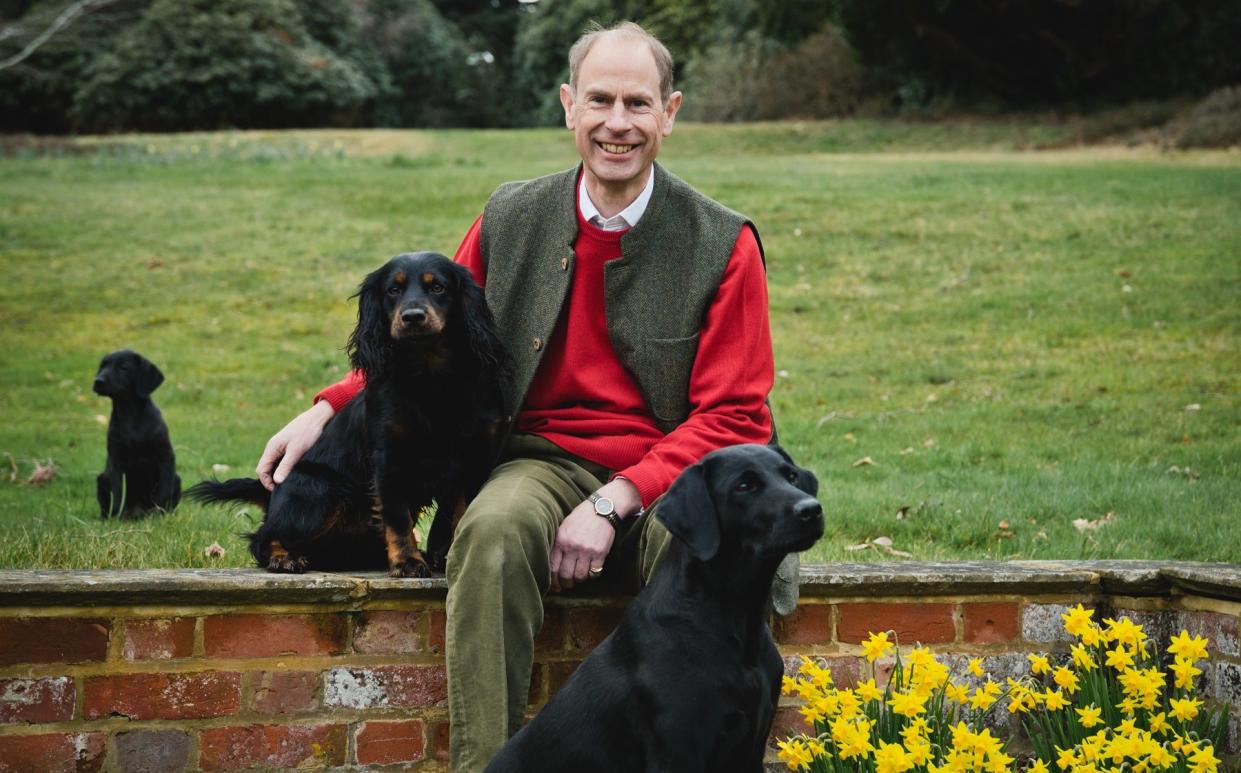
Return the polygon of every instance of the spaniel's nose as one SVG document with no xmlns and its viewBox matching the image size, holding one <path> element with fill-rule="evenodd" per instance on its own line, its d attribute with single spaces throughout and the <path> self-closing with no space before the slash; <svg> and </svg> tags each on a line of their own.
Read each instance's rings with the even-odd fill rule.
<svg viewBox="0 0 1241 773">
<path fill-rule="evenodd" d="M 415 307 L 405 309 L 401 311 L 401 318 L 402 322 L 408 325 L 418 325 L 424 323 L 427 318 L 427 314 L 424 308 Z"/>
</svg>

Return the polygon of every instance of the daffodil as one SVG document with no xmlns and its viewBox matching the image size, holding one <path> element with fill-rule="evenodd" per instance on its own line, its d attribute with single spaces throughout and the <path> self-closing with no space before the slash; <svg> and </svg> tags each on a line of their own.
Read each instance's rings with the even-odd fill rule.
<svg viewBox="0 0 1241 773">
<path fill-rule="evenodd" d="M 1058 711 L 1068 705 L 1069 701 L 1066 699 L 1061 691 L 1055 691 L 1047 690 L 1044 694 L 1044 704 L 1048 711 Z"/>
<path fill-rule="evenodd" d="M 1071 636 L 1079 636 L 1082 630 L 1090 623 L 1095 610 L 1087 610 L 1080 603 L 1075 607 L 1070 609 L 1061 615 L 1065 629 Z"/>
<path fill-rule="evenodd" d="M 1189 758 L 1191 765 L 1191 773 L 1216 773 L 1221 760 L 1215 756 L 1213 747 L 1208 745 L 1201 748 L 1194 752 Z"/>
<path fill-rule="evenodd" d="M 1060 666 L 1055 671 L 1053 675 L 1053 681 L 1070 694 L 1075 694 L 1079 688 L 1079 678 L 1076 673 L 1064 666 Z"/>
<path fill-rule="evenodd" d="M 895 691 L 889 701 L 893 712 L 907 717 L 914 717 L 925 712 L 924 703 L 924 699 L 913 693 L 904 693 Z"/>
<path fill-rule="evenodd" d="M 967 668 L 968 672 L 974 676 L 980 678 L 986 675 L 981 664 L 981 658 L 974 658 L 969 661 Z"/>
<path fill-rule="evenodd" d="M 1175 699 L 1170 700 L 1169 705 L 1170 713 L 1176 718 L 1183 721 L 1188 721 L 1193 719 L 1198 715 L 1201 701 L 1191 698 Z"/>
<path fill-rule="evenodd" d="M 944 694 L 948 698 L 958 703 L 963 704 L 967 702 L 968 698 L 968 687 L 964 685 L 955 683 L 950 683 L 945 688 Z"/>
<path fill-rule="evenodd" d="M 861 644 L 863 652 L 869 662 L 873 662 L 879 658 L 884 656 L 894 645 L 888 638 L 887 632 L 880 632 L 878 633 L 873 633 Z"/>
<path fill-rule="evenodd" d="M 1098 667 L 1096 662 L 1085 645 L 1079 644 L 1071 645 L 1071 653 L 1072 659 L 1075 665 L 1085 671 L 1090 671 Z"/>
<path fill-rule="evenodd" d="M 1027 656 L 1031 663 L 1030 670 L 1032 674 L 1042 674 L 1050 672 L 1051 667 L 1047 657 L 1043 655 L 1033 654 Z"/>
<path fill-rule="evenodd" d="M 1118 672 L 1130 667 L 1134 664 L 1134 655 L 1122 644 L 1118 644 L 1113 650 L 1108 650 L 1105 664 L 1117 670 Z"/>
<path fill-rule="evenodd" d="M 901 744 L 890 744 L 880 740 L 879 746 L 874 755 L 876 769 L 876 773 L 903 773 L 915 766 L 909 754 Z"/>
<path fill-rule="evenodd" d="M 878 688 L 874 679 L 872 678 L 859 683 L 855 688 L 858 697 L 864 702 L 877 701 L 881 699 L 884 691 Z"/>
<path fill-rule="evenodd" d="M 1174 663 L 1169 668 L 1175 676 L 1174 686 L 1178 688 L 1187 689 L 1193 689 L 1194 681 L 1194 677 L 1202 673 L 1201 670 L 1195 667 L 1195 662 L 1190 658 L 1182 656 L 1177 656 Z"/>
<path fill-rule="evenodd" d="M 1172 637 L 1167 652 L 1175 656 L 1180 656 L 1195 660 L 1207 659 L 1206 639 L 1199 637 L 1190 637 L 1189 633 L 1184 629 L 1177 635 Z"/>
<path fill-rule="evenodd" d="M 1080 719 L 1080 723 L 1083 727 L 1088 729 L 1102 723 L 1101 716 L 1101 708 L 1097 707 L 1092 704 L 1086 707 L 1075 709 Z"/>
<path fill-rule="evenodd" d="M 1163 734 L 1171 730 L 1171 726 L 1167 720 L 1167 716 L 1165 712 L 1160 712 L 1149 715 L 1148 720 L 1149 727 L 1151 732 Z"/>
</svg>

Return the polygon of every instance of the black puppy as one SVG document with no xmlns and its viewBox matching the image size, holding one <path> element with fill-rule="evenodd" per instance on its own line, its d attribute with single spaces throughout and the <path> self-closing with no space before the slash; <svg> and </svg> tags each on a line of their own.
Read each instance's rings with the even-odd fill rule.
<svg viewBox="0 0 1241 773">
<path fill-rule="evenodd" d="M 259 565 L 275 572 L 345 569 L 387 568 L 391 576 L 430 576 L 432 564 L 442 564 L 457 517 L 483 484 L 496 457 L 503 408 L 501 386 L 508 363 L 482 292 L 466 268 L 435 252 L 400 254 L 366 277 L 358 291 L 358 323 L 347 344 L 352 365 L 364 374 L 366 388 L 331 419 L 318 441 L 294 467 L 285 481 L 270 493 L 256 480 L 202 481 L 188 494 L 198 501 L 244 500 L 265 507 L 265 520 L 250 536 L 251 551 Z M 413 537 L 411 517 L 435 500 L 438 505 L 425 558 Z"/>
<path fill-rule="evenodd" d="M 796 466 L 782 450 L 768 446 L 740 445 L 710 453 L 676 480 L 654 511 L 674 537 L 651 580 L 626 611 L 618 627 L 588 657 L 544 708 L 508 742 L 486 771 L 493 773 L 520 771 L 555 773 L 559 771 L 705 773 L 760 771 L 784 669 L 768 626 L 772 582 L 779 562 L 790 552 L 809 549 L 823 533 L 823 515 L 813 474 Z"/>
<path fill-rule="evenodd" d="M 165 379 L 157 366 L 141 355 L 130 350 L 119 350 L 103 357 L 93 383 L 94 392 L 112 399 L 112 409 L 107 434 L 107 459 L 104 471 L 97 476 L 97 495 L 101 517 L 137 515 L 154 509 L 169 511 L 176 507 L 181 497 L 181 482 L 175 471 L 175 458 L 166 424 L 150 395 Z"/>
</svg>

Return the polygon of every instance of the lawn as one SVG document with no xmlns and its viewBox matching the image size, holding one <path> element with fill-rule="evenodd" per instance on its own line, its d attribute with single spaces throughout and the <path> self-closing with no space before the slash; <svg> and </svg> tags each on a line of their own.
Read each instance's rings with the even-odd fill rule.
<svg viewBox="0 0 1241 773">
<path fill-rule="evenodd" d="M 783 443 L 821 479 L 829 526 L 811 560 L 950 559 L 1165 558 L 1241 562 L 1241 155 L 1225 152 L 1179 153 L 1112 147 L 1027 150 L 1065 143 L 1069 128 L 1015 123 L 932 125 L 837 122 L 723 127 L 681 125 L 663 148 L 668 168 L 757 222 L 766 247 L 778 376 L 772 399 Z M 154 396 L 171 428 L 180 474 L 187 485 L 207 475 L 249 475 L 268 436 L 346 369 L 342 347 L 355 313 L 349 296 L 362 276 L 395 252 L 427 248 L 451 253 L 496 184 L 561 169 L 575 160 L 569 134 L 553 130 L 510 131 L 233 133 L 81 140 L 70 150 L 19 150 L 0 161 L 0 449 L 6 480 L 0 482 L 0 567 L 247 566 L 240 537 L 258 515 L 250 509 L 183 505 L 174 514 L 137 521 L 99 521 L 93 478 L 103 467 L 107 402 L 89 391 L 98 358 L 114 348 L 133 347 L 157 361 L 169 379 Z M 27 482 L 36 463 L 54 465 L 55 477 L 43 486 Z M 214 541 L 226 549 L 223 558 L 203 554 Z"/>
</svg>

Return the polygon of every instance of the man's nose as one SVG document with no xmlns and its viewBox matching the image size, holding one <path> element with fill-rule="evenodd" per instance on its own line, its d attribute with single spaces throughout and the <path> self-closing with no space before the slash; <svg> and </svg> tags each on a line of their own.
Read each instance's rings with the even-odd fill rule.
<svg viewBox="0 0 1241 773">
<path fill-rule="evenodd" d="M 606 128 L 612 131 L 619 133 L 625 131 L 629 128 L 630 124 L 629 116 L 623 99 L 617 99 L 611 106 L 605 124 Z"/>
</svg>

